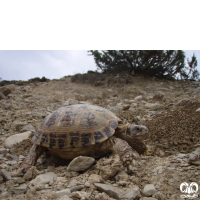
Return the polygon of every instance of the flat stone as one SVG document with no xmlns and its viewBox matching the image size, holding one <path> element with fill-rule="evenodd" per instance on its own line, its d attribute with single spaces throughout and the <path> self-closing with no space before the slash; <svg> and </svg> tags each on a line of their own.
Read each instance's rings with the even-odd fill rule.
<svg viewBox="0 0 200 200">
<path fill-rule="evenodd" d="M 17 187 L 13 187 L 12 186 L 11 191 L 16 194 L 20 194 L 25 193 L 27 189 L 27 185 L 25 184 L 26 183 L 22 184 L 21 185 Z"/>
<path fill-rule="evenodd" d="M 56 195 L 60 197 L 63 197 L 64 195 L 68 195 L 68 197 L 71 193 L 70 189 L 62 189 L 64 190 L 56 191 Z"/>
<path fill-rule="evenodd" d="M 88 169 L 95 161 L 95 159 L 91 157 L 81 156 L 77 156 L 79 157 L 74 158 L 70 163 L 67 168 L 68 171 L 84 171 Z"/>
<path fill-rule="evenodd" d="M 6 96 L 2 93 L 0 91 L 0 100 L 5 99 L 6 99 Z"/>
<path fill-rule="evenodd" d="M 81 190 L 86 187 L 84 186 L 86 185 L 76 185 L 78 186 L 71 187 L 70 190 L 72 192 Z"/>
<path fill-rule="evenodd" d="M 14 125 L 17 131 L 20 131 L 22 128 L 23 127 L 27 125 L 29 123 L 26 121 L 24 122 L 20 122 L 14 123 Z"/>
<path fill-rule="evenodd" d="M 143 194 L 148 197 L 152 196 L 156 191 L 155 186 L 152 184 L 148 184 L 146 185 L 145 185 L 143 190 Z"/>
<path fill-rule="evenodd" d="M 35 128 L 30 124 L 29 124 L 25 126 L 20 130 L 21 133 L 24 132 L 28 131 L 35 132 Z"/>
<path fill-rule="evenodd" d="M 138 200 L 158 200 L 158 199 L 151 197 L 143 197 Z"/>
<path fill-rule="evenodd" d="M 70 187 L 70 188 L 75 186 L 76 185 L 78 181 L 75 179 L 73 179 L 69 182 L 68 187 Z"/>
<path fill-rule="evenodd" d="M 146 103 L 145 106 L 145 108 L 152 110 L 156 110 L 162 107 L 162 105 L 157 103 Z"/>
<path fill-rule="evenodd" d="M 18 134 L 13 135 L 7 138 L 6 139 L 4 143 L 4 147 L 6 148 L 10 148 L 9 149 L 13 147 L 14 145 L 23 141 L 24 140 L 28 139 L 31 134 L 31 131 L 28 131 Z"/>
<path fill-rule="evenodd" d="M 98 183 L 102 182 L 102 177 L 99 175 L 95 174 L 91 174 L 88 179 L 88 182 L 92 184 L 94 183 Z"/>
<path fill-rule="evenodd" d="M 134 101 L 141 101 L 143 97 L 142 96 L 142 95 L 136 97 L 135 96 Z"/>
<path fill-rule="evenodd" d="M 106 193 L 107 195 L 116 199 L 132 199 L 139 198 L 140 196 L 140 191 L 138 186 L 132 186 L 132 188 L 124 188 L 123 190 L 117 187 L 113 187 L 112 185 L 97 183 L 94 183 L 95 186 L 101 191 Z"/>
<path fill-rule="evenodd" d="M 57 178 L 57 175 L 53 172 L 48 172 L 44 174 L 42 174 L 38 176 L 33 180 L 29 183 L 33 185 L 38 185 L 36 186 L 40 185 L 49 184 L 49 183 L 51 184 L 55 182 L 56 182 Z"/>
<path fill-rule="evenodd" d="M 4 169 L 1 170 L 1 175 L 5 181 L 7 181 L 11 180 L 11 176 L 10 176 L 9 172 L 8 172 Z"/>
</svg>

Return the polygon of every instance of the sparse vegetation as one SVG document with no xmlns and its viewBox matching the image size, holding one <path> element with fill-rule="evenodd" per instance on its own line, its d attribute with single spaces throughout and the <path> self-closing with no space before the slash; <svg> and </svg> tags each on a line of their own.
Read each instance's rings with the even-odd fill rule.
<svg viewBox="0 0 200 200">
<path fill-rule="evenodd" d="M 151 76 L 154 76 L 162 78 L 172 79 L 176 78 L 187 79 L 193 79 L 197 80 L 199 77 L 199 73 L 197 69 L 196 70 L 197 65 L 197 61 L 195 55 L 192 56 L 191 60 L 187 59 L 187 64 L 185 61 L 185 55 L 184 51 L 180 50 L 108 50 L 104 51 L 92 50 L 89 51 L 94 58 L 98 68 L 105 72 L 120 72 L 128 70 L 131 74 L 134 70 L 134 73 L 143 74 L 147 74 Z"/>
</svg>

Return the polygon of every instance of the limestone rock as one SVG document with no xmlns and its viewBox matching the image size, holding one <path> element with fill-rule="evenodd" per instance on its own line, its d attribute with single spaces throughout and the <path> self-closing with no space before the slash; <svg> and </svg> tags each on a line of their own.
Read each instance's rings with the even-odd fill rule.
<svg viewBox="0 0 200 200">
<path fill-rule="evenodd" d="M 86 187 L 83 185 L 76 185 L 78 186 L 71 187 L 70 190 L 72 192 L 81 190 Z"/>
<path fill-rule="evenodd" d="M 28 131 L 18 134 L 13 135 L 9 137 L 5 140 L 4 145 L 5 148 L 9 148 L 9 149 L 13 147 L 14 145 L 23 141 L 24 140 L 28 139 L 31 134 L 31 131 Z"/>
<path fill-rule="evenodd" d="M 152 110 L 156 110 L 162 107 L 162 105 L 158 103 L 146 103 L 145 106 L 145 108 Z"/>
<path fill-rule="evenodd" d="M 118 173 L 115 177 L 115 180 L 118 181 L 121 179 L 128 178 L 128 174 L 123 170 L 122 171 Z"/>
<path fill-rule="evenodd" d="M 97 183 L 93 184 L 101 191 L 106 193 L 107 195 L 116 199 L 132 199 L 139 198 L 140 196 L 140 191 L 138 186 L 134 186 L 130 188 L 124 188 L 123 190 L 117 187 L 113 187 L 112 185 Z"/>
<path fill-rule="evenodd" d="M 28 181 L 34 179 L 37 175 L 37 170 L 35 166 L 33 166 L 24 174 L 23 178 Z"/>
<path fill-rule="evenodd" d="M 84 171 L 88 169 L 95 161 L 95 159 L 91 157 L 81 156 L 77 156 L 79 157 L 74 158 L 70 163 L 67 168 L 68 171 Z"/>
<path fill-rule="evenodd" d="M 95 174 L 91 174 L 88 179 L 89 183 L 94 184 L 92 183 L 97 183 L 102 182 L 102 177 L 99 175 Z"/>
<path fill-rule="evenodd" d="M 24 183 L 19 186 L 17 187 L 13 187 L 12 186 L 11 191 L 16 194 L 20 194 L 25 193 L 27 189 L 27 185 Z"/>
<path fill-rule="evenodd" d="M 30 182 L 30 184 L 39 186 L 40 185 L 48 184 L 49 183 L 51 184 L 57 180 L 57 175 L 53 172 L 48 172 L 44 174 L 42 174 L 38 176 L 33 180 Z"/>
<path fill-rule="evenodd" d="M 7 181 L 11 180 L 11 176 L 10 176 L 9 172 L 8 172 L 4 169 L 1 170 L 1 175 L 5 181 Z"/>
<path fill-rule="evenodd" d="M 5 99 L 6 99 L 6 96 L 2 93 L 0 91 L 0 100 Z"/>
<path fill-rule="evenodd" d="M 70 196 L 70 197 L 80 199 L 90 200 L 90 196 L 87 192 L 81 191 L 75 191 L 77 192 L 73 192 Z"/>
<path fill-rule="evenodd" d="M 192 152 L 189 156 L 188 163 L 191 164 L 196 165 L 200 165 L 200 150 L 199 152 L 197 148 L 196 150 Z"/>
<path fill-rule="evenodd" d="M 73 179 L 69 182 L 68 187 L 70 187 L 70 188 L 75 186 L 76 185 L 78 181 L 75 179 Z"/>
<path fill-rule="evenodd" d="M 148 197 L 152 196 L 156 191 L 155 186 L 152 184 L 148 184 L 146 185 L 145 185 L 143 190 L 143 194 Z"/>
<path fill-rule="evenodd" d="M 3 90 L 3 94 L 6 96 L 7 96 L 12 92 L 10 88 L 8 87 L 7 87 Z"/>
<path fill-rule="evenodd" d="M 24 132 L 28 131 L 35 132 L 35 128 L 30 124 L 29 124 L 25 126 L 20 130 L 21 133 Z"/>
<path fill-rule="evenodd" d="M 28 123 L 27 121 L 23 122 L 17 122 L 16 124 L 16 121 L 14 125 L 16 129 L 18 131 L 19 131 L 23 128 L 22 127 L 26 126 Z"/>
<path fill-rule="evenodd" d="M 62 189 L 64 190 L 56 191 L 56 195 L 60 197 L 63 197 L 64 195 L 68 195 L 68 197 L 71 193 L 70 189 Z"/>
<path fill-rule="evenodd" d="M 142 95 L 136 97 L 135 96 L 134 101 L 141 101 L 143 97 L 142 96 Z"/>
<path fill-rule="evenodd" d="M 123 104 L 123 110 L 128 110 L 129 109 L 131 105 L 129 104 Z"/>
<path fill-rule="evenodd" d="M 196 112 L 200 112 L 200 108 L 199 107 L 196 111 Z"/>
</svg>

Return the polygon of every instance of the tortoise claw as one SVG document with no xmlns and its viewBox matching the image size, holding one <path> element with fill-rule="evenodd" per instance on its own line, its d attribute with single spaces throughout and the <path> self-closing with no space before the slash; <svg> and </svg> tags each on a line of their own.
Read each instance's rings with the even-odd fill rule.
<svg viewBox="0 0 200 200">
<path fill-rule="evenodd" d="M 149 150 L 148 152 L 149 148 L 146 148 L 146 151 L 142 154 L 139 156 L 144 157 L 149 155 Z"/>
</svg>

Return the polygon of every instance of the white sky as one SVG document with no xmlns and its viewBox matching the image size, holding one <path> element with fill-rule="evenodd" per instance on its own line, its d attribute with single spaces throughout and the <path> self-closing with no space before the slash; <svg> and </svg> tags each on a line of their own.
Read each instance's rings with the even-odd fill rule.
<svg viewBox="0 0 200 200">
<path fill-rule="evenodd" d="M 44 76 L 51 79 L 58 78 L 69 75 L 73 75 L 77 73 L 85 73 L 89 70 L 96 70 L 97 68 L 93 58 L 93 56 L 88 56 L 88 52 L 85 50 L 51 50 L 53 51 L 47 50 L 43 50 L 45 51 L 39 50 L 16 50 L 8 51 L 0 50 L 0 77 L 5 80 L 27 80 L 31 78 L 40 77 L 40 78 Z M 198 69 L 200 72 L 200 50 L 196 51 L 192 50 L 188 51 L 189 50 L 185 51 L 187 57 L 191 58 L 194 52 L 196 56 L 199 63 L 198 65 Z"/>
</svg>

